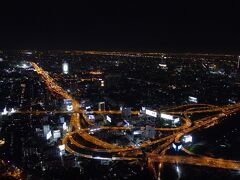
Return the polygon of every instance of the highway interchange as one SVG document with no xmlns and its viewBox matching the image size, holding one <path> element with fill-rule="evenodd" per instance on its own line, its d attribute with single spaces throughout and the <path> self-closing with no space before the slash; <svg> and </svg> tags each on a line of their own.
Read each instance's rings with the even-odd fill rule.
<svg viewBox="0 0 240 180">
<path fill-rule="evenodd" d="M 149 166 L 156 174 L 155 167 L 156 163 L 160 164 L 165 163 L 179 163 L 199 166 L 203 166 L 236 170 L 240 170 L 240 161 L 221 159 L 194 154 L 183 147 L 182 150 L 186 155 L 167 155 L 167 151 L 172 145 L 174 143 L 180 142 L 183 136 L 197 130 L 216 125 L 223 119 L 239 111 L 240 109 L 240 104 L 238 103 L 230 105 L 226 105 L 221 107 L 212 105 L 202 104 L 195 104 L 185 105 L 174 108 L 164 110 L 164 113 L 180 116 L 183 121 L 182 125 L 177 127 L 155 128 L 155 131 L 168 132 L 163 135 L 152 140 L 148 140 L 144 142 L 139 146 L 122 146 L 104 141 L 90 133 L 93 122 L 89 120 L 84 110 L 76 100 L 66 91 L 54 82 L 54 79 L 45 71 L 35 63 L 31 62 L 32 66 L 45 83 L 49 90 L 60 95 L 65 99 L 72 99 L 73 109 L 71 113 L 70 126 L 71 124 L 71 131 L 67 133 L 62 142 L 65 146 L 66 151 L 75 155 L 87 158 L 105 160 L 112 160 L 137 161 L 146 160 Z M 123 127 L 99 126 L 96 131 L 102 131 L 106 130 L 111 131 L 121 131 L 130 129 L 133 127 Z M 198 113 L 206 113 L 208 116 L 192 121 L 191 116 Z M 97 111 L 94 113 L 115 114 L 120 114 L 120 111 L 107 111 L 103 112 Z M 47 113 L 47 111 L 41 111 L 37 112 L 26 111 L 16 113 L 29 113 L 36 114 Z M 53 113 L 68 113 L 63 111 L 57 111 Z M 137 110 L 132 115 L 138 115 Z M 79 137 L 82 141 L 78 141 Z M 91 143 L 91 146 L 86 145 Z"/>
</svg>

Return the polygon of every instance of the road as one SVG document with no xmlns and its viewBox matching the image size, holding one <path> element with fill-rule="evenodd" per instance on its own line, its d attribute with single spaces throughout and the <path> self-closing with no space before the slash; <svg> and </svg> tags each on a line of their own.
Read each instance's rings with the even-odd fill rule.
<svg viewBox="0 0 240 180">
<path fill-rule="evenodd" d="M 240 104 L 238 103 L 232 105 L 228 105 L 220 107 L 206 104 L 197 104 L 185 105 L 161 111 L 169 114 L 180 115 L 183 120 L 182 126 L 171 128 L 154 128 L 158 131 L 169 131 L 172 133 L 143 142 L 140 146 L 133 146 L 129 145 L 125 147 L 107 142 L 89 133 L 93 124 L 86 116 L 85 111 L 75 99 L 66 91 L 55 83 L 53 78 L 35 63 L 32 63 L 32 66 L 43 80 L 50 91 L 58 94 L 66 99 L 71 99 L 73 103 L 73 112 L 71 112 L 71 118 L 70 123 L 72 127 L 72 131 L 67 134 L 63 139 L 62 143 L 65 144 L 66 149 L 69 153 L 76 154 L 85 158 L 98 159 L 105 159 L 108 157 L 101 156 L 101 153 L 113 153 L 111 160 L 135 160 L 140 158 L 147 159 L 151 168 L 154 168 L 154 163 L 180 163 L 201 166 L 238 170 L 240 169 L 240 162 L 238 161 L 220 159 L 192 154 L 185 149 L 186 155 L 182 156 L 178 155 L 175 156 L 167 155 L 167 151 L 173 142 L 180 142 L 182 136 L 191 132 L 216 125 L 224 118 L 239 111 L 240 111 Z M 100 131 L 104 130 L 119 131 L 130 129 L 127 127 L 121 127 L 103 126 L 96 129 Z M 197 113 L 205 113 L 207 114 L 206 117 L 195 120 L 191 120 L 190 116 Z M 119 114 L 122 113 L 119 111 L 95 111 L 95 113 Z M 34 112 L 27 111 L 23 112 L 17 112 L 20 113 L 37 113 L 35 114 L 47 113 L 47 111 Z M 100 153 L 97 157 L 90 155 L 94 152 Z M 58 111 L 54 111 L 54 113 L 67 113 L 69 112 Z M 141 152 L 148 147 L 148 149 L 145 155 Z M 82 149 L 90 153 L 88 154 L 82 153 Z M 136 116 L 139 112 L 136 111 L 132 113 Z M 75 137 L 78 135 L 81 139 L 81 141 Z M 90 144 L 95 146 L 86 146 L 86 144 Z M 86 127 L 80 127 L 82 123 Z M 206 113 L 212 113 L 210 116 Z M 79 114 L 83 115 L 81 119 Z M 71 148 L 73 145 L 75 148 Z M 142 154 L 143 156 L 138 156 Z"/>
</svg>

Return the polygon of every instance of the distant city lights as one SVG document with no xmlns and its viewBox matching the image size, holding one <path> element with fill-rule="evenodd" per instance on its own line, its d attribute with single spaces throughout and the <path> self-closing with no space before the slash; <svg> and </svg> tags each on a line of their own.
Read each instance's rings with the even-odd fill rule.
<svg viewBox="0 0 240 180">
<path fill-rule="evenodd" d="M 8 111 L 6 107 L 3 109 L 3 112 L 1 112 L 1 115 L 10 115 L 16 112 L 17 111 L 13 108 L 12 107 L 10 111 Z"/>
<path fill-rule="evenodd" d="M 4 111 L 0 114 L 3 115 L 7 115 L 8 113 L 6 106 L 3 110 Z"/>
<path fill-rule="evenodd" d="M 102 79 L 101 83 L 101 87 L 104 87 L 104 81 Z"/>
</svg>

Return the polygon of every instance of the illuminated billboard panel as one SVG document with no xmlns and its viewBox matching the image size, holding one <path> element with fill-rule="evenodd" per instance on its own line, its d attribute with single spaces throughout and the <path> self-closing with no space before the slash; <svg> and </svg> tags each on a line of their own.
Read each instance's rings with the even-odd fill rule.
<svg viewBox="0 0 240 180">
<path fill-rule="evenodd" d="M 174 120 L 173 116 L 172 115 L 164 114 L 166 113 L 161 113 L 160 117 L 167 120 Z"/>
<path fill-rule="evenodd" d="M 51 131 L 49 131 L 46 136 L 46 138 L 47 140 L 51 138 L 52 136 L 52 135 Z"/>
<path fill-rule="evenodd" d="M 146 114 L 153 117 L 157 117 L 157 112 L 146 109 Z"/>
<path fill-rule="evenodd" d="M 189 99 L 189 103 L 190 102 L 198 103 L 198 99 L 195 97 L 189 96 L 188 101 Z"/>
<path fill-rule="evenodd" d="M 65 145 L 63 144 L 64 145 L 60 145 L 58 146 L 60 151 L 66 150 L 65 149 Z"/>
<path fill-rule="evenodd" d="M 106 116 L 106 120 L 110 122 L 111 122 L 111 118 L 108 116 Z"/>
<path fill-rule="evenodd" d="M 183 138 L 183 140 L 185 143 L 192 142 L 192 136 L 190 135 L 185 135 Z"/>
</svg>

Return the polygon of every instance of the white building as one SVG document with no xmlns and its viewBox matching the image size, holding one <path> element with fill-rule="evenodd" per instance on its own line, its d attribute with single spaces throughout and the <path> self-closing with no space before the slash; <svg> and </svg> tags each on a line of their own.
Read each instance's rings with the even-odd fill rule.
<svg viewBox="0 0 240 180">
<path fill-rule="evenodd" d="M 69 72 L 69 68 L 68 63 L 64 62 L 62 65 L 63 74 L 68 74 Z"/>
</svg>

